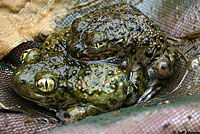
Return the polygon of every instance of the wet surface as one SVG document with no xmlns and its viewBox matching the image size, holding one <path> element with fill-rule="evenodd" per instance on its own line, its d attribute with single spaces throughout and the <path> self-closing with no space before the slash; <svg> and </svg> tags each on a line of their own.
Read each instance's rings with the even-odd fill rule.
<svg viewBox="0 0 200 134">
<path fill-rule="evenodd" d="M 66 131 L 62 131 L 62 127 L 53 132 L 80 133 L 104 132 L 113 133 L 120 132 L 124 133 L 139 132 L 143 132 L 152 131 L 156 133 L 163 132 L 168 132 L 189 130 L 194 131 L 200 131 L 198 126 L 195 125 L 199 123 L 199 97 L 200 93 L 199 88 L 199 59 L 198 55 L 196 55 L 199 51 L 199 42 L 194 49 L 189 51 L 186 55 L 190 60 L 188 72 L 180 87 L 174 92 L 170 94 L 177 86 L 186 72 L 187 68 L 185 62 L 181 57 L 181 61 L 177 65 L 176 72 L 170 80 L 165 90 L 164 89 L 148 103 L 143 105 L 135 106 L 94 117 L 66 126 Z M 58 123 L 52 123 L 51 121 L 47 121 L 45 118 L 50 118 L 54 121 L 53 114 L 44 118 L 43 119 L 44 115 L 35 112 L 37 111 L 49 115 L 49 110 L 41 107 L 16 95 L 11 87 L 10 82 L 12 71 L 7 65 L 0 66 L 0 83 L 1 95 L 0 93 L 1 102 L 7 106 L 13 106 L 20 105 L 31 113 L 35 113 L 31 115 L 26 115 L 18 113 L 8 113 L 2 112 L 0 113 L 1 121 L 0 128 L 1 126 L 0 133 L 34 133 L 43 132 L 59 126 L 61 125 Z M 200 26 L 199 22 L 200 0 L 191 1 L 185 0 L 181 2 L 177 0 L 174 1 L 170 0 L 154 1 L 156 0 L 143 0 L 133 1 L 128 1 L 138 8 L 151 19 L 155 21 L 167 35 L 183 36 L 194 31 L 198 30 Z M 75 16 L 78 17 L 83 14 L 79 12 L 75 13 L 66 17 L 66 19 L 56 22 L 59 26 L 58 29 L 71 22 Z M 191 46 L 194 41 L 186 41 L 184 46 L 180 47 L 180 49 L 185 50 Z M 103 7 L 107 1 L 105 1 L 98 7 Z M 100 124 L 106 124 L 103 128 Z M 87 8 L 85 8 L 84 12 L 87 12 Z M 90 8 L 91 11 L 96 9 Z M 94 131 L 94 129 L 98 129 L 98 131 Z M 109 3 L 115 3 L 115 1 Z"/>
</svg>

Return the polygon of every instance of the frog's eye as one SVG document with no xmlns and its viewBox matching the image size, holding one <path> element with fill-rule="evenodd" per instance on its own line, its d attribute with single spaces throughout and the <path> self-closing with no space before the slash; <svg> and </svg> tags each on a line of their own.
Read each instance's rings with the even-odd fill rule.
<svg viewBox="0 0 200 134">
<path fill-rule="evenodd" d="M 49 78 L 43 78 L 39 79 L 36 83 L 36 87 L 42 91 L 43 92 L 51 92 L 55 87 L 55 81 L 53 79 Z"/>
<path fill-rule="evenodd" d="M 24 51 L 20 57 L 20 59 L 21 63 L 30 62 L 34 62 L 39 60 L 40 58 L 39 49 L 35 48 L 31 49 L 28 49 Z"/>
<path fill-rule="evenodd" d="M 96 50 L 97 50 L 106 44 L 104 43 L 106 42 L 97 42 L 99 43 L 95 43 L 93 44 Z"/>
<path fill-rule="evenodd" d="M 21 63 L 24 63 L 25 61 L 25 59 L 27 55 L 32 49 L 28 49 L 26 50 L 21 54 L 20 59 Z"/>
</svg>

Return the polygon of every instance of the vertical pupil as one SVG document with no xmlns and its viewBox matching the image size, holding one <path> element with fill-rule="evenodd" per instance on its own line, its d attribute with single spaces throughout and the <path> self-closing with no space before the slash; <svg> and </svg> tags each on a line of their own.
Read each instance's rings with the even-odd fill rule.
<svg viewBox="0 0 200 134">
<path fill-rule="evenodd" d="M 48 89 L 48 80 L 46 80 L 45 83 L 45 89 Z"/>
<path fill-rule="evenodd" d="M 53 79 L 47 78 L 43 78 L 39 80 L 36 84 L 36 85 L 41 91 L 45 92 L 49 92 L 53 90 L 55 86 L 55 83 Z"/>
</svg>

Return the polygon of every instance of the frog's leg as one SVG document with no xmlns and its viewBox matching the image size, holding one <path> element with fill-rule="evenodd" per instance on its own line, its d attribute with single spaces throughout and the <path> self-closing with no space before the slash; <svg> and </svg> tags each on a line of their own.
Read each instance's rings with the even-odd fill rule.
<svg viewBox="0 0 200 134">
<path fill-rule="evenodd" d="M 60 111 L 56 113 L 56 116 L 65 123 L 69 123 L 74 121 L 82 119 L 88 116 L 92 116 L 97 115 L 97 111 L 98 111 L 96 107 L 95 107 L 91 105 L 83 104 L 79 106 L 75 106 L 68 108 L 65 109 L 67 110 L 60 110 Z"/>
<path fill-rule="evenodd" d="M 170 44 L 172 44 L 176 46 L 183 46 L 184 42 L 185 41 L 183 41 L 179 38 L 171 36 L 167 36 L 167 42 Z"/>
<path fill-rule="evenodd" d="M 166 79 L 161 79 L 157 78 L 153 80 L 150 80 L 148 83 L 148 87 L 145 91 L 143 95 L 141 96 L 137 102 L 138 103 L 146 102 L 161 90 L 161 88 L 165 85 L 167 81 Z"/>
<path fill-rule="evenodd" d="M 192 40 L 196 39 L 198 36 L 199 38 L 200 32 L 194 32 L 194 33 L 187 35 L 183 37 L 173 37 L 169 36 L 166 38 L 168 38 L 167 42 L 168 40 L 168 43 L 173 44 L 173 46 L 183 46 L 185 43 L 186 42 L 181 40 L 181 39 L 185 39 Z M 179 60 L 182 56 L 186 62 L 187 63 L 189 61 L 185 55 L 186 53 L 196 46 L 197 46 L 198 41 L 195 41 L 190 47 L 185 49 L 186 50 L 181 50 L 177 48 L 176 49 L 181 55 L 180 54 L 178 58 Z"/>
<path fill-rule="evenodd" d="M 188 34 L 183 37 L 174 37 L 176 38 L 170 37 L 169 39 L 173 40 L 174 38 L 174 41 L 178 41 L 180 39 L 194 40 L 196 41 L 194 41 L 192 45 L 187 48 L 183 50 L 179 50 L 178 48 L 175 48 L 177 52 L 181 54 L 181 55 L 178 56 L 178 60 L 179 59 L 182 57 L 184 58 L 186 65 L 186 69 L 185 73 L 182 78 L 178 85 L 177 84 L 176 88 L 175 88 L 169 93 L 172 93 L 177 90 L 185 79 L 188 73 L 188 69 L 189 67 L 188 65 L 189 61 L 187 57 L 186 58 L 185 53 L 189 52 L 191 49 L 198 45 L 199 40 L 195 40 L 195 38 L 196 39 L 200 37 L 200 31 L 195 31 L 197 32 L 194 32 L 190 34 Z M 182 45 L 185 43 L 179 43 Z M 175 44 L 176 46 L 176 43 Z"/>
<path fill-rule="evenodd" d="M 194 32 L 184 35 L 186 36 L 181 37 L 175 36 L 175 38 L 184 39 L 186 39 L 191 40 L 196 39 L 200 37 L 200 30 Z"/>
<path fill-rule="evenodd" d="M 125 106 L 129 106 L 135 104 L 141 95 L 142 96 L 144 94 L 146 87 L 147 89 L 147 84 L 149 79 L 148 78 L 147 71 L 146 73 L 142 67 L 139 68 L 139 69 L 135 71 L 131 71 L 129 77 L 129 84 L 128 88 L 127 97 L 125 100 L 123 104 Z"/>
</svg>

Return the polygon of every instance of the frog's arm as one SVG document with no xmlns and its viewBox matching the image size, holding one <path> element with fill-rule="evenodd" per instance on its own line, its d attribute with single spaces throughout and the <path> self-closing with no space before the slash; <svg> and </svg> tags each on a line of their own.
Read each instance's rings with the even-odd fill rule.
<svg viewBox="0 0 200 134">
<path fill-rule="evenodd" d="M 157 78 L 153 80 L 150 80 L 148 83 L 148 87 L 145 91 L 143 95 L 141 96 L 137 102 L 138 104 L 144 102 L 146 102 L 150 99 L 160 91 L 165 84 L 166 86 L 166 81 L 167 83 L 168 79 L 161 79 Z"/>
<path fill-rule="evenodd" d="M 97 111 L 98 111 L 96 107 L 89 104 L 80 104 L 82 105 L 75 106 L 68 108 L 67 108 L 64 110 L 60 110 L 56 115 L 57 117 L 65 123 L 67 124 L 68 123 L 78 120 L 85 118 L 85 117 L 97 115 Z"/>
<path fill-rule="evenodd" d="M 142 67 L 140 68 L 139 69 L 135 71 L 131 71 L 129 77 L 129 84 L 128 89 L 127 96 L 126 100 L 125 100 L 123 105 L 126 106 L 132 105 L 136 103 L 136 102 L 143 93 L 147 86 L 148 78 L 147 74 Z"/>
</svg>

